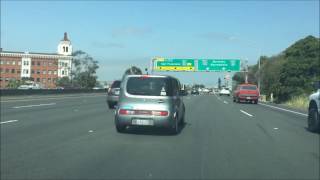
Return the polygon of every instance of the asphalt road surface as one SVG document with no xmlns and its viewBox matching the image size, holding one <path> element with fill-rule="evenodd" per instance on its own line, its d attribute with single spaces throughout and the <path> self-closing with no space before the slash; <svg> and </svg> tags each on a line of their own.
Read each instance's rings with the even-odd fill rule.
<svg viewBox="0 0 320 180">
<path fill-rule="evenodd" d="M 231 97 L 218 97 L 214 95 L 184 97 L 186 108 L 186 123 L 178 135 L 170 135 L 165 130 L 148 128 L 129 128 L 125 134 L 117 133 L 114 126 L 114 111 L 107 108 L 105 94 L 88 95 L 62 96 L 18 98 L 9 100 L 1 98 L 1 179 L 168 179 L 319 179 L 319 134 L 312 133 L 306 130 L 306 115 L 273 108 L 259 104 L 239 104 L 233 103 Z"/>
</svg>

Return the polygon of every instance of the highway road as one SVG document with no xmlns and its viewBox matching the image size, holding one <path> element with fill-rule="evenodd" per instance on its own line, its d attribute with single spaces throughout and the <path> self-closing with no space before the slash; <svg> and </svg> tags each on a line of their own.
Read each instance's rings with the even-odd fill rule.
<svg viewBox="0 0 320 180">
<path fill-rule="evenodd" d="M 171 135 L 160 129 L 140 128 L 129 128 L 125 134 L 118 134 L 114 127 L 114 111 L 107 108 L 105 95 L 101 94 L 94 95 L 54 96 L 39 98 L 31 97 L 26 99 L 18 98 L 9 100 L 2 97 L 1 108 L 1 179 L 126 179 L 319 179 L 319 134 L 311 133 L 306 130 L 306 115 L 273 108 L 259 104 L 235 104 L 230 97 L 219 97 L 214 95 L 194 96 L 183 97 L 186 107 L 186 123 L 178 135 Z"/>
</svg>

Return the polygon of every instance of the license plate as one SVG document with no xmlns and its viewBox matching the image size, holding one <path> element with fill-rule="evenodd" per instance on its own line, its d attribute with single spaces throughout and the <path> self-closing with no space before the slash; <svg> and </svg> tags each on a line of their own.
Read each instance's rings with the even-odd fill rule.
<svg viewBox="0 0 320 180">
<path fill-rule="evenodd" d="M 246 99 L 251 99 L 251 97 L 246 97 Z"/>
<path fill-rule="evenodd" d="M 139 119 L 133 119 L 132 121 L 132 125 L 140 125 L 149 126 L 153 126 L 154 124 L 153 120 Z"/>
</svg>

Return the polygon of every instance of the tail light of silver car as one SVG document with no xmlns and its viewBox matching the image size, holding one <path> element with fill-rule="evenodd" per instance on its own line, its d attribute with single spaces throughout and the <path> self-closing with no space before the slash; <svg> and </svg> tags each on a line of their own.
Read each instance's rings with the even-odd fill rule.
<svg viewBox="0 0 320 180">
<path fill-rule="evenodd" d="M 168 111 L 164 111 L 148 110 L 134 110 L 124 109 L 120 109 L 119 112 L 120 115 L 142 115 L 159 116 L 168 116 L 169 112 Z"/>
</svg>

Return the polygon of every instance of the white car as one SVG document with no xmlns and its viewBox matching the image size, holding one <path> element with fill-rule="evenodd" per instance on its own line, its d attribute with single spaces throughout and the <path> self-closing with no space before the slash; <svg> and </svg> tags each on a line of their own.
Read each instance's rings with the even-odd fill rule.
<svg viewBox="0 0 320 180">
<path fill-rule="evenodd" d="M 222 95 L 226 95 L 230 96 L 230 91 L 231 90 L 224 88 L 220 90 L 219 95 L 221 96 Z"/>
<path fill-rule="evenodd" d="M 320 111 L 320 82 L 317 82 L 316 87 L 318 89 L 317 92 L 314 93 L 309 96 L 309 100 L 308 115 L 308 128 L 311 132 L 315 132 L 320 131 L 320 115 L 319 117 Z"/>
</svg>

